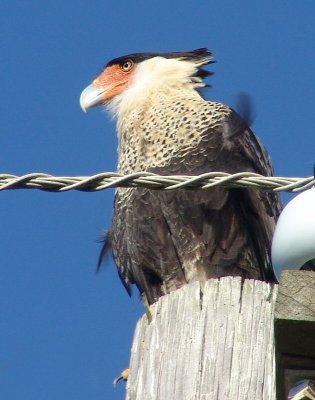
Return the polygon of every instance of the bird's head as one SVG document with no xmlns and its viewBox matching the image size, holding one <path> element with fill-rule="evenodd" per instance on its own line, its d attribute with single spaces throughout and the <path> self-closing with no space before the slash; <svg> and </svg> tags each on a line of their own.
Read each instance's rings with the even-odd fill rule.
<svg viewBox="0 0 315 400">
<path fill-rule="evenodd" d="M 164 88 L 173 88 L 186 86 L 187 88 L 196 89 L 206 86 L 203 79 L 211 73 L 203 69 L 202 66 L 211 63 L 211 52 L 205 48 L 186 52 L 154 53 L 140 53 L 132 54 L 114 59 L 107 64 L 104 70 L 88 87 L 83 90 L 80 99 L 81 108 L 85 111 L 92 107 L 99 105 L 105 105 L 112 109 L 115 113 L 119 112 L 119 108 L 122 102 L 133 103 L 142 99 L 154 90 L 159 92 Z"/>
</svg>

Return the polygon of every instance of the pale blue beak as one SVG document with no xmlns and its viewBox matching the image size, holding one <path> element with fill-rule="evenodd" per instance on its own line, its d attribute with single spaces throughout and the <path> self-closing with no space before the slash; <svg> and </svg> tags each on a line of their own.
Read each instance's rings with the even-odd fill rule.
<svg viewBox="0 0 315 400">
<path fill-rule="evenodd" d="M 80 98 L 80 106 L 85 113 L 88 109 L 104 103 L 104 94 L 106 90 L 98 88 L 92 84 L 88 86 L 82 91 Z"/>
</svg>

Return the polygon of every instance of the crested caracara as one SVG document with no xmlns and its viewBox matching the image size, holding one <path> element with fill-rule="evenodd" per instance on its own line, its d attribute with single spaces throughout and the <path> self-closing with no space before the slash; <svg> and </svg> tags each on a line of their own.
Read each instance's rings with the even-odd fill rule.
<svg viewBox="0 0 315 400">
<path fill-rule="evenodd" d="M 118 149 L 118 171 L 123 174 L 141 171 L 147 171 L 165 175 L 197 175 L 211 171 L 221 171 L 232 173 L 247 171 L 269 176 L 273 174 L 270 159 L 265 149 L 248 125 L 233 109 L 221 103 L 205 100 L 199 90 L 206 86 L 204 80 L 210 73 L 203 67 L 211 62 L 211 54 L 206 48 L 188 52 L 152 53 L 133 54 L 114 59 L 108 63 L 105 69 L 81 94 L 81 107 L 85 110 L 98 105 L 105 105 L 117 119 Z M 160 297 L 192 281 L 203 281 L 229 275 L 268 281 L 276 281 L 271 262 L 270 250 L 272 236 L 281 205 L 278 194 L 252 189 L 235 189 L 217 188 L 205 190 L 178 189 L 173 191 L 138 188 L 118 188 L 116 192 L 113 221 L 104 246 L 103 253 L 111 246 L 120 277 L 129 293 L 131 285 L 135 283 L 151 305 Z"/>
</svg>

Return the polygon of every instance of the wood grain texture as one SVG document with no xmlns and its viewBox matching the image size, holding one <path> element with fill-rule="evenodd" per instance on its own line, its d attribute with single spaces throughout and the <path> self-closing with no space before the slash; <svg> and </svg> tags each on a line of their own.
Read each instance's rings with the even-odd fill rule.
<svg viewBox="0 0 315 400">
<path fill-rule="evenodd" d="M 275 398 L 275 377 L 273 319 L 277 286 L 254 280 L 246 280 L 242 283 L 240 278 L 225 277 L 219 280 L 210 278 L 202 287 L 197 281 L 159 299 L 154 307 L 153 320 L 149 325 L 145 316 L 137 323 L 131 354 L 130 374 L 127 384 L 126 400 L 238 400 L 253 399 L 270 400 Z"/>
<path fill-rule="evenodd" d="M 277 380 L 277 399 L 282 400 L 286 400 L 290 389 L 298 381 L 305 379 L 314 379 L 315 375 L 315 272 L 311 271 L 284 271 L 281 275 L 277 299 L 275 307 L 275 337 Z"/>
<path fill-rule="evenodd" d="M 276 313 L 276 318 L 290 319 L 308 321 L 315 321 L 315 271 L 300 271 L 285 271 L 281 274 L 279 290 L 276 306 L 275 315 Z"/>
</svg>

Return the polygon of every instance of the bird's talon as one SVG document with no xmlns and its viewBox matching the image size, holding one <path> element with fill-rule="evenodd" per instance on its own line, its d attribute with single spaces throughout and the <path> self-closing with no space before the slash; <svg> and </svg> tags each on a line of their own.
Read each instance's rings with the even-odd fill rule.
<svg viewBox="0 0 315 400">
<path fill-rule="evenodd" d="M 128 368 L 126 369 L 124 369 L 119 376 L 115 379 L 114 380 L 113 382 L 114 388 L 120 380 L 128 381 L 127 380 L 129 375 L 130 369 Z"/>
</svg>

